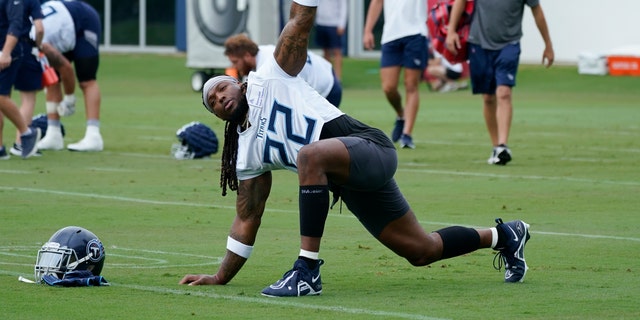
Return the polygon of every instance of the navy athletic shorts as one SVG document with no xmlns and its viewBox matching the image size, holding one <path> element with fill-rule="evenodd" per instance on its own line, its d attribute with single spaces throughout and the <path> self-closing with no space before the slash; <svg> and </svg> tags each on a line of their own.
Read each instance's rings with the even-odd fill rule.
<svg viewBox="0 0 640 320">
<path fill-rule="evenodd" d="M 395 148 L 386 147 L 360 137 L 336 137 L 344 143 L 348 150 L 351 158 L 350 175 L 348 183 L 339 188 L 340 196 L 347 207 L 373 236 L 377 238 L 386 225 L 407 213 L 411 207 L 401 193 L 393 177 L 397 168 L 397 154 Z"/>
<path fill-rule="evenodd" d="M 315 36 L 316 43 L 320 48 L 327 49 L 334 49 L 343 47 L 343 36 L 339 36 L 337 33 L 337 27 L 333 26 L 324 26 L 316 25 L 315 29 L 316 33 L 316 38 Z"/>
<path fill-rule="evenodd" d="M 428 52 L 428 40 L 425 36 L 418 34 L 391 41 L 382 45 L 381 50 L 381 67 L 402 66 L 406 68 L 423 70 L 427 66 Z"/>
<path fill-rule="evenodd" d="M 26 39 L 19 39 L 11 54 L 12 61 L 8 68 L 0 71 L 0 95 L 10 95 L 13 86 L 18 91 L 36 91 L 42 89 L 42 69 L 40 64 L 31 53 L 32 46 Z"/>
<path fill-rule="evenodd" d="M 478 45 L 469 43 L 469 66 L 470 76 L 473 94 L 495 94 L 497 86 L 502 85 L 514 87 L 516 83 L 516 78 L 519 62 L 519 58 L 521 50 L 519 43 L 510 44 L 499 50 L 487 50 L 482 48 Z"/>
</svg>

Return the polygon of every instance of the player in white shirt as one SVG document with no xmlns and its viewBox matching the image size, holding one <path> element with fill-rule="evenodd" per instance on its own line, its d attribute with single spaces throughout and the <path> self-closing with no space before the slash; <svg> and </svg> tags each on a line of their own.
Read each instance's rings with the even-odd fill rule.
<svg viewBox="0 0 640 320">
<path fill-rule="evenodd" d="M 258 68 L 270 57 L 272 57 L 275 49 L 275 45 L 258 45 L 245 34 L 239 34 L 228 38 L 225 42 L 225 54 L 236 69 L 241 77 L 248 75 L 250 71 L 254 71 Z M 335 106 L 339 107 L 342 96 L 342 87 L 333 70 L 331 63 L 322 57 L 310 51 L 307 51 L 307 60 L 302 70 L 298 75 L 302 78 L 319 93 Z"/>
<path fill-rule="evenodd" d="M 368 10 L 363 33 L 363 44 L 365 49 L 372 50 L 375 46 L 375 39 L 373 33 L 373 29 L 381 13 L 384 12 L 384 22 L 381 41 L 381 49 L 380 76 L 382 88 L 389 103 L 396 113 L 396 120 L 391 136 L 393 142 L 399 141 L 401 148 L 415 148 L 412 135 L 419 108 L 419 86 L 423 72 L 427 64 L 427 0 L 371 0 Z M 404 70 L 405 104 L 403 108 L 402 96 L 398 90 L 400 75 L 403 68 Z"/>
<path fill-rule="evenodd" d="M 239 271 L 251 254 L 272 185 L 272 170 L 285 169 L 298 173 L 301 249 L 293 268 L 284 274 L 283 278 L 261 292 L 267 296 L 299 296 L 321 294 L 322 288 L 319 269 L 323 262 L 319 257 L 320 244 L 330 204 L 330 192 L 334 192 L 334 204 L 340 198 L 371 234 L 387 247 L 417 267 L 484 248 L 494 247 L 508 257 L 509 272 L 525 268 L 523 250 L 528 234 L 528 225 L 519 220 L 502 224 L 501 220 L 496 228 L 478 229 L 457 226 L 426 233 L 399 189 L 393 177 L 397 167 L 397 154 L 394 145 L 382 131 L 371 127 L 345 114 L 329 103 L 297 75 L 306 63 L 306 48 L 318 0 L 294 0 L 289 21 L 278 40 L 274 54 L 255 72 L 250 72 L 246 83 L 239 83 L 235 78 L 225 75 L 213 77 L 205 83 L 202 97 L 205 108 L 226 122 L 221 173 L 222 194 L 226 196 L 227 188 L 237 193 L 236 214 L 227 241 L 227 252 L 216 274 L 187 274 L 180 280 L 180 284 L 201 285 L 219 285 L 228 283 Z M 519 241 L 509 240 L 508 228 L 516 230 Z"/>
<path fill-rule="evenodd" d="M 342 78 L 342 63 L 343 59 L 342 54 L 348 17 L 348 0 L 323 0 L 319 5 L 316 14 L 316 25 L 315 29 L 316 35 L 316 44 L 323 49 L 323 54 L 324 58 L 331 62 L 337 77 L 341 82 Z"/>
<path fill-rule="evenodd" d="M 38 149 L 59 150 L 64 148 L 64 144 L 61 131 L 60 116 L 69 116 L 75 112 L 75 83 L 76 77 L 84 96 L 86 116 L 86 130 L 84 138 L 78 142 L 68 145 L 67 149 L 73 151 L 103 151 L 103 141 L 100 131 L 100 112 L 101 96 L 99 86 L 97 82 L 97 72 L 99 64 L 99 39 L 101 35 L 101 23 L 97 11 L 88 4 L 81 1 L 47 1 L 41 5 L 44 16 L 43 23 L 45 27 L 45 33 L 41 50 L 45 53 L 51 65 L 59 73 L 64 89 L 64 96 L 60 83 L 48 87 L 46 96 L 47 126 L 46 134 L 38 145 Z"/>
</svg>

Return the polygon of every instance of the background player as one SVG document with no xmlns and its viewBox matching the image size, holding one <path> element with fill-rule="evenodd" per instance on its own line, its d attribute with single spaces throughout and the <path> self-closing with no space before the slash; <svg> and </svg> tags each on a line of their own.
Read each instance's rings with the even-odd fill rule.
<svg viewBox="0 0 640 320">
<path fill-rule="evenodd" d="M 73 151 L 102 151 L 104 146 L 100 130 L 100 117 L 101 95 L 97 79 L 97 73 L 99 65 L 99 47 L 101 32 L 101 22 L 97 11 L 87 3 L 80 1 L 49 1 L 42 4 L 42 10 L 45 17 L 43 21 L 45 33 L 41 50 L 45 53 L 51 65 L 59 72 L 61 81 L 64 85 L 64 97 L 60 83 L 47 87 L 46 104 L 48 127 L 46 134 L 37 146 L 41 149 L 59 150 L 64 148 L 60 124 L 60 116 L 69 116 L 75 112 L 75 85 L 74 72 L 84 96 L 86 116 L 86 130 L 84 138 L 78 142 L 68 145 L 67 149 Z"/>
</svg>

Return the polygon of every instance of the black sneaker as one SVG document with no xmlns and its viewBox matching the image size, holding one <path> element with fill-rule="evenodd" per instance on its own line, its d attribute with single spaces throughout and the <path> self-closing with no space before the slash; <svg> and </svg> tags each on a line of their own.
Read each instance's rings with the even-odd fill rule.
<svg viewBox="0 0 640 320">
<path fill-rule="evenodd" d="M 22 134 L 20 137 L 21 145 L 14 144 L 14 148 L 21 151 L 20 155 L 25 159 L 32 156 L 38 152 L 37 144 L 41 137 L 41 132 L 40 128 L 31 127 L 29 134 Z"/>
<path fill-rule="evenodd" d="M 20 144 L 14 143 L 12 147 L 9 149 L 9 153 L 12 155 L 18 156 L 22 156 L 22 148 Z M 39 149 L 31 156 L 38 157 L 42 156 L 42 154 Z"/>
<path fill-rule="evenodd" d="M 401 138 L 405 122 L 405 120 L 403 119 L 397 119 L 394 126 L 393 130 L 391 134 L 391 139 L 394 143 L 398 141 Z"/>
<path fill-rule="evenodd" d="M 0 160 L 6 160 L 10 159 L 10 155 L 11 154 L 7 153 L 7 150 L 3 144 L 1 147 L 0 145 Z"/>
<path fill-rule="evenodd" d="M 415 149 L 415 145 L 412 140 L 412 138 L 411 136 L 403 133 L 400 139 L 400 147 L 403 148 Z"/>
<path fill-rule="evenodd" d="M 510 150 L 506 145 L 502 144 L 501 145 L 494 147 L 491 155 L 487 162 L 490 164 L 501 165 L 505 165 L 512 160 L 512 156 Z"/>
<path fill-rule="evenodd" d="M 262 290 L 262 295 L 272 297 L 287 297 L 313 295 L 319 295 L 322 291 L 322 287 L 319 268 L 324 262 L 323 260 L 319 260 L 318 266 L 313 270 L 309 269 L 307 264 L 303 259 L 298 259 L 294 264 L 293 268 L 285 273 L 282 278 L 271 285 Z"/>
<path fill-rule="evenodd" d="M 499 251 L 494 258 L 494 268 L 500 270 L 504 262 L 505 269 L 505 282 L 522 282 L 528 269 L 524 255 L 524 248 L 526 243 L 530 238 L 529 229 L 530 225 L 520 220 L 511 221 L 504 224 L 501 218 L 494 220 L 499 224 L 495 227 L 501 229 L 507 237 L 506 245 L 502 248 L 497 248 Z M 496 266 L 496 259 L 498 259 L 498 263 Z"/>
</svg>

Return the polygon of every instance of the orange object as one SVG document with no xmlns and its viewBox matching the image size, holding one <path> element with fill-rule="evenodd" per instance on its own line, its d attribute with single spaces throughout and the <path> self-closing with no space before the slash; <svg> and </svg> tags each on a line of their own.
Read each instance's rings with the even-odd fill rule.
<svg viewBox="0 0 640 320">
<path fill-rule="evenodd" d="M 54 68 L 51 67 L 47 65 L 43 71 L 42 78 L 42 86 L 47 87 L 57 83 L 59 80 L 59 78 L 54 69 Z"/>
<path fill-rule="evenodd" d="M 230 67 L 225 69 L 225 74 L 229 76 L 233 77 L 239 80 L 238 73 L 237 69 L 233 68 L 234 67 Z"/>
<path fill-rule="evenodd" d="M 41 65 L 43 71 L 42 76 L 42 83 L 43 87 L 47 87 L 57 83 L 59 80 L 59 78 L 54 68 L 52 68 L 49 64 L 48 60 L 44 54 L 44 53 L 40 52 L 39 55 L 39 61 Z"/>
<path fill-rule="evenodd" d="M 640 57 L 628 56 L 617 56 L 613 55 L 607 57 L 608 68 L 609 70 L 609 74 L 613 76 L 640 76 Z"/>
</svg>

